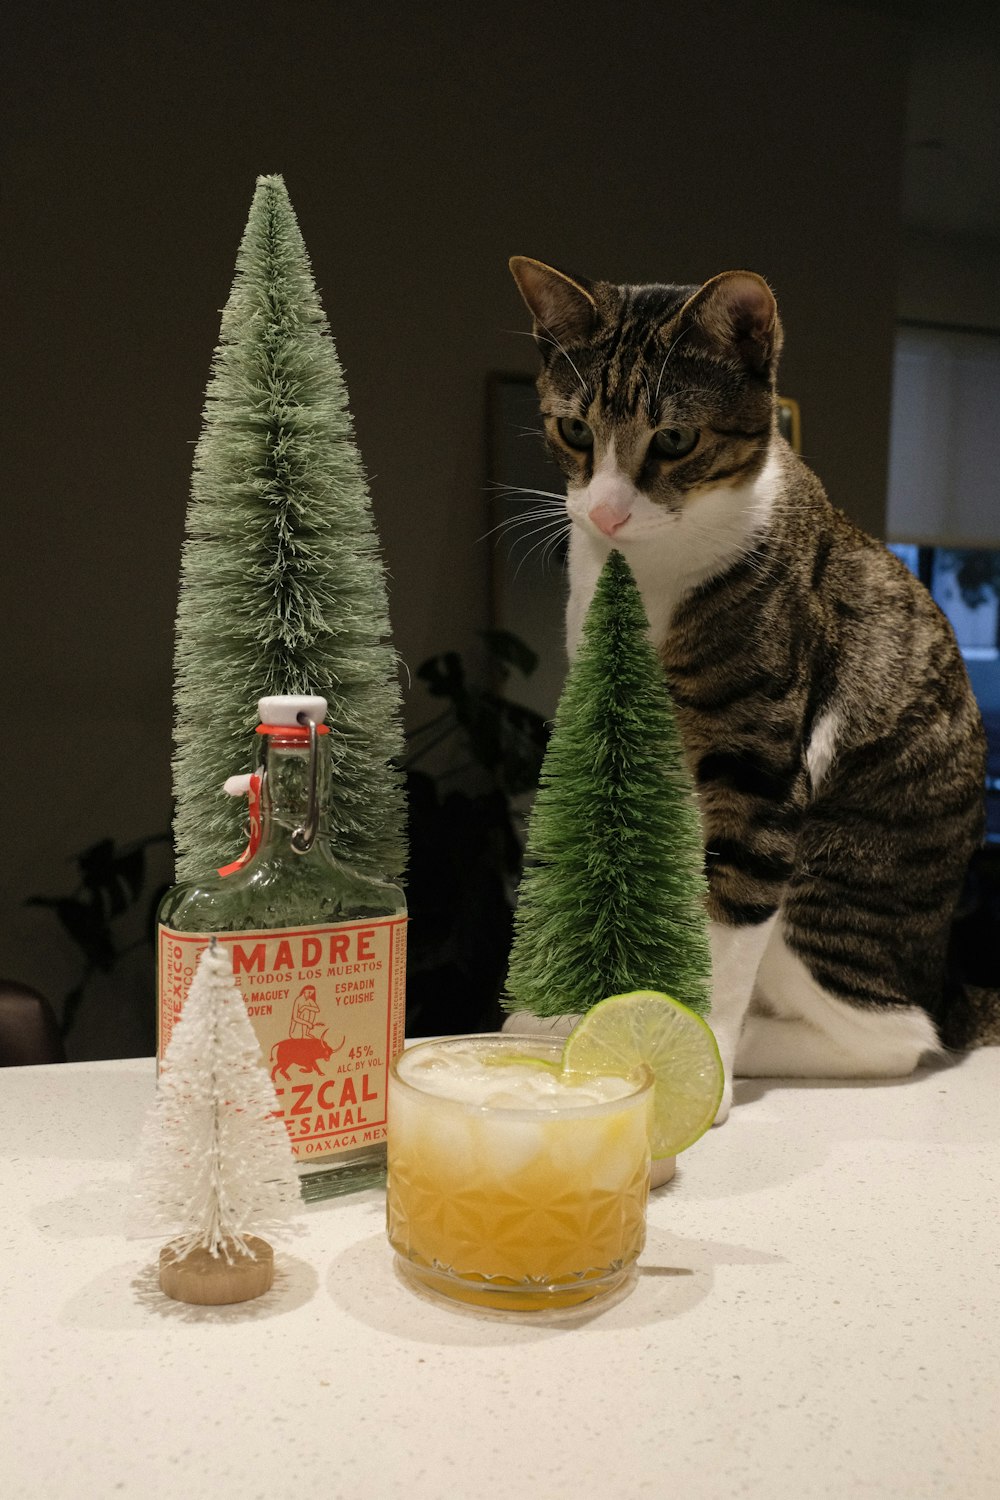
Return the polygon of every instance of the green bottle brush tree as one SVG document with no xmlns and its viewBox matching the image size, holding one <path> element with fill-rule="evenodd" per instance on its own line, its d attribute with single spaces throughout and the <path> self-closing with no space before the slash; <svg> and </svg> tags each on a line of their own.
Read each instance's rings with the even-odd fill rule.
<svg viewBox="0 0 1000 1500">
<path fill-rule="evenodd" d="M 247 743 L 254 730 L 258 697 L 274 694 L 314 694 L 327 698 L 334 774 L 330 832 L 335 852 L 364 873 L 396 878 L 405 863 L 403 784 L 396 764 L 402 749 L 401 697 L 389 626 L 385 578 L 363 465 L 355 442 L 343 374 L 288 193 L 279 175 L 258 178 L 207 390 L 202 432 L 197 445 L 183 554 L 176 648 L 175 835 L 178 879 L 195 878 L 233 859 L 243 848 L 244 805 L 220 794 L 225 777 L 246 770 Z"/>
<path fill-rule="evenodd" d="M 609 995 L 646 988 L 664 991 L 704 1016 L 709 1009 L 710 969 L 703 848 L 697 806 L 661 664 L 647 636 L 648 624 L 640 594 L 625 558 L 617 550 L 608 557 L 585 622 L 581 643 L 560 698 L 527 833 L 526 864 L 520 885 L 506 989 L 506 1007 L 544 1017 L 581 1014 Z"/>
</svg>

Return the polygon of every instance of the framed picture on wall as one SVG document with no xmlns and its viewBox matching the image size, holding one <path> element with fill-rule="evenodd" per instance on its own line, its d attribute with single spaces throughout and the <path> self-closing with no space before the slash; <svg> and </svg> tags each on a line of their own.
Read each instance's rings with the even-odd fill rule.
<svg viewBox="0 0 1000 1500">
<path fill-rule="evenodd" d="M 795 453 L 801 454 L 801 425 L 800 410 L 798 402 L 792 398 L 779 395 L 777 399 L 778 407 L 778 426 L 781 434 L 789 444 Z"/>
</svg>

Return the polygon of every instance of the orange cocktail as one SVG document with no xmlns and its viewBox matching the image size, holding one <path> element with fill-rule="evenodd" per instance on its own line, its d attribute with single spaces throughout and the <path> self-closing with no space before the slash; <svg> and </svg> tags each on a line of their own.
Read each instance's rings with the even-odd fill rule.
<svg viewBox="0 0 1000 1500">
<path fill-rule="evenodd" d="M 649 1177 L 648 1121 L 653 1078 L 645 1067 L 629 1077 L 564 1077 L 559 1070 L 561 1041 L 483 1034 L 422 1043 L 405 1051 L 392 1066 L 389 1086 L 387 1227 L 401 1269 L 409 1278 L 453 1299 L 494 1307 L 534 1310 L 572 1305 L 608 1291 L 623 1282 L 643 1246 Z"/>
</svg>

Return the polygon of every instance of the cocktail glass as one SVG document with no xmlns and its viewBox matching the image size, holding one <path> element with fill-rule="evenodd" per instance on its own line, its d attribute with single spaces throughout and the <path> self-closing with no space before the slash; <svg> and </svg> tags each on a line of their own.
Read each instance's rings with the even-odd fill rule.
<svg viewBox="0 0 1000 1500">
<path fill-rule="evenodd" d="M 409 1048 L 392 1065 L 389 1084 L 387 1233 L 403 1277 L 445 1297 L 485 1307 L 532 1311 L 570 1306 L 606 1294 L 623 1284 L 643 1247 L 650 1168 L 648 1130 L 653 1078 L 645 1066 L 626 1078 L 563 1078 L 558 1071 L 562 1040 L 487 1034 L 423 1042 Z"/>
</svg>

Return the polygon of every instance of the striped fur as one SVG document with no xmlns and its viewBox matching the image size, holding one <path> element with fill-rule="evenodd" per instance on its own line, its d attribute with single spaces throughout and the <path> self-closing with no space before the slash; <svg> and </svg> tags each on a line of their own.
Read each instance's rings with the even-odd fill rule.
<svg viewBox="0 0 1000 1500">
<path fill-rule="evenodd" d="M 945 983 L 945 957 L 950 924 L 970 854 L 982 838 L 985 747 L 981 721 L 951 629 L 928 595 L 896 558 L 831 506 L 818 480 L 777 434 L 774 380 L 782 334 L 771 290 L 752 272 L 725 273 L 702 286 L 614 286 L 517 258 L 510 265 L 534 319 L 542 366 L 538 387 L 548 443 L 566 477 L 570 520 L 568 642 L 571 653 L 603 562 L 612 546 L 620 548 L 635 571 L 676 707 L 703 815 L 714 965 L 713 1019 L 729 1072 L 881 1077 L 909 1071 L 928 1048 L 970 1045 L 977 1023 Z"/>
</svg>

